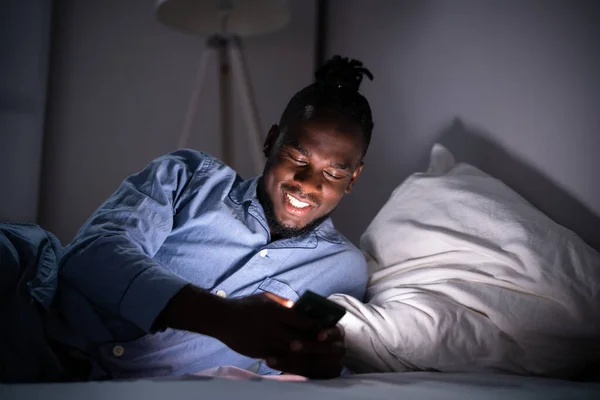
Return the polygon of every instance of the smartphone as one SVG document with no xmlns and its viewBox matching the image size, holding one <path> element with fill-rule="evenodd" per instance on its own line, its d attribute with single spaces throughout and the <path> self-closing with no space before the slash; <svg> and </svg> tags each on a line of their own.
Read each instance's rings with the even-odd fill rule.
<svg viewBox="0 0 600 400">
<path fill-rule="evenodd" d="M 322 328 L 333 328 L 341 318 L 345 315 L 346 311 L 343 307 L 313 292 L 307 290 L 295 303 L 292 309 L 318 322 Z"/>
</svg>

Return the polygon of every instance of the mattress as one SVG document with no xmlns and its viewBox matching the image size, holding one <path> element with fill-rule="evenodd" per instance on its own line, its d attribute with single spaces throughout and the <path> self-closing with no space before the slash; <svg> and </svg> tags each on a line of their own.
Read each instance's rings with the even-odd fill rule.
<svg viewBox="0 0 600 400">
<path fill-rule="evenodd" d="M 5 400 L 25 399 L 29 400 L 108 399 L 178 400 L 193 399 L 232 399 L 255 400 L 283 399 L 288 400 L 389 399 L 424 399 L 464 400 L 473 399 L 509 399 L 513 400 L 530 399 L 600 399 L 600 383 L 588 383 L 506 375 L 421 372 L 405 373 L 383 373 L 355 375 L 326 381 L 284 382 L 269 380 L 233 380 L 225 378 L 196 377 L 192 376 L 149 380 L 48 384 L 0 385 L 0 399 Z"/>
</svg>

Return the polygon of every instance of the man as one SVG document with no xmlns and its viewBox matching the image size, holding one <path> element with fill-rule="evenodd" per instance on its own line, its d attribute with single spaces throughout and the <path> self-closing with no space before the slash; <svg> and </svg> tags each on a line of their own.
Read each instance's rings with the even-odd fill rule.
<svg viewBox="0 0 600 400">
<path fill-rule="evenodd" d="M 342 292 L 362 299 L 367 279 L 366 264 L 360 252 L 334 229 L 329 216 L 360 176 L 373 125 L 368 101 L 357 91 L 364 74 L 373 78 L 360 62 L 334 57 L 316 73 L 317 81 L 296 94 L 287 106 L 278 125 L 272 126 L 265 143 L 266 165 L 262 177 L 244 181 L 226 165 L 208 155 L 184 149 L 154 160 L 142 171 L 126 179 L 115 193 L 88 219 L 62 257 L 53 314 L 48 318 L 47 328 L 52 348 L 69 375 L 82 379 L 108 379 L 186 374 L 221 365 L 231 365 L 265 374 L 283 371 L 315 377 L 339 376 L 343 348 L 341 333 L 336 329 L 320 332 L 314 322 L 281 305 L 297 299 L 307 288 L 324 296 Z"/>
</svg>

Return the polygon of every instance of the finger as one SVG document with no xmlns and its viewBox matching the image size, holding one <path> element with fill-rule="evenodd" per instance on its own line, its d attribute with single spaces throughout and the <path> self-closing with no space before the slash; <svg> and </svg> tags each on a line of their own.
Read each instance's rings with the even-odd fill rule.
<svg viewBox="0 0 600 400">
<path fill-rule="evenodd" d="M 343 341 L 344 337 L 343 335 L 343 331 L 338 327 L 335 327 L 326 329 L 320 331 L 317 336 L 317 340 L 322 342 L 327 341 L 332 342 Z"/>
<path fill-rule="evenodd" d="M 273 357 L 270 362 L 274 367 L 275 360 L 295 358 L 304 358 L 308 356 L 327 359 L 340 363 L 345 354 L 345 348 L 343 342 L 317 342 L 313 340 L 305 340 L 298 338 L 298 332 L 282 329 L 274 335 L 270 335 L 269 344 L 267 350 L 267 354 Z M 297 339 L 288 339 L 294 337 L 294 334 Z"/>
<path fill-rule="evenodd" d="M 301 360 L 288 357 L 268 357 L 265 361 L 268 366 L 273 369 L 281 371 L 285 373 L 289 373 L 303 376 L 307 376 L 310 372 L 310 364 L 305 360 Z"/>
<path fill-rule="evenodd" d="M 295 353 L 300 352 L 303 350 L 305 346 L 301 340 L 293 340 L 290 344 L 290 350 Z"/>
<path fill-rule="evenodd" d="M 296 331 L 280 325 L 269 332 L 266 347 L 268 354 L 277 357 L 283 356 L 286 357 L 293 353 L 291 343 L 296 342 L 293 347 L 295 349 L 302 347 L 302 339 L 300 334 Z"/>
<path fill-rule="evenodd" d="M 341 360 L 345 354 L 345 345 L 341 342 L 321 342 L 299 341 L 292 341 L 289 346 L 291 352 L 303 355 L 311 355 L 319 357 L 323 357 L 336 358 Z"/>
<path fill-rule="evenodd" d="M 287 308 L 291 308 L 294 304 L 294 302 L 290 300 L 270 292 L 264 292 L 263 295 L 273 301 Z"/>
</svg>

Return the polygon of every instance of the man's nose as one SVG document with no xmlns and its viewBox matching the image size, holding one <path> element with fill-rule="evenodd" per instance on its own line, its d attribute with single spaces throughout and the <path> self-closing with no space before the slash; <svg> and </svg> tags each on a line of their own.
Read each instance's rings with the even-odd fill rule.
<svg viewBox="0 0 600 400">
<path fill-rule="evenodd" d="M 295 174 L 293 179 L 300 184 L 304 193 L 309 193 L 321 190 L 322 184 L 321 175 L 316 172 L 311 167 L 299 169 Z"/>
</svg>

